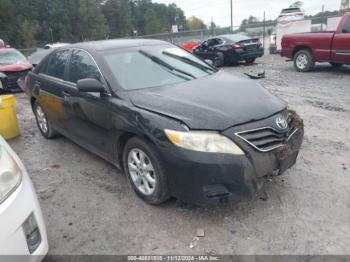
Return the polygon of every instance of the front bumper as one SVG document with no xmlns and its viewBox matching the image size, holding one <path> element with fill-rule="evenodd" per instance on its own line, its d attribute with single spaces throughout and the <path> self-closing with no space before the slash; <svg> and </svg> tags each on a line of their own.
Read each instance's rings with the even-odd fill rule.
<svg viewBox="0 0 350 262">
<path fill-rule="evenodd" d="M 23 72 L 10 74 L 7 74 L 1 73 L 0 78 L 0 92 L 9 92 L 14 93 L 21 92 L 23 91 L 19 85 L 18 82 L 18 80 L 25 76 L 27 73 L 27 71 Z"/>
<path fill-rule="evenodd" d="M 48 252 L 48 245 L 46 229 L 41 211 L 32 183 L 21 162 L 11 149 L 13 156 L 21 168 L 22 172 L 22 181 L 18 188 L 0 205 L 0 254 L 6 261 L 6 256 L 22 256 L 20 261 L 37 262 L 41 261 Z M 24 232 L 23 225 L 30 215 L 33 214 L 40 233 L 40 237 L 41 239 L 35 251 L 31 253 L 28 248 L 27 240 Z"/>
<path fill-rule="evenodd" d="M 226 202 L 233 199 L 249 198 L 256 194 L 263 186 L 263 177 L 270 175 L 278 175 L 282 174 L 289 168 L 295 164 L 303 138 L 303 128 L 299 128 L 297 132 L 294 133 L 293 138 L 283 145 L 283 147 L 277 148 L 269 152 L 261 152 L 255 149 L 245 142 L 234 135 L 235 128 L 224 131 L 224 134 L 230 138 L 243 149 L 246 155 L 240 156 L 224 154 L 216 154 L 197 152 L 182 149 L 174 147 L 163 149 L 161 153 L 169 180 L 169 185 L 172 195 L 183 201 L 200 205 L 216 204 L 222 202 Z"/>
</svg>

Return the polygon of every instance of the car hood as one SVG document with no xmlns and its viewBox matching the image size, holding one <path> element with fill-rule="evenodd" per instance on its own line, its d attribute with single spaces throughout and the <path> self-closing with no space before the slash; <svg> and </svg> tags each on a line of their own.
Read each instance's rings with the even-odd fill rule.
<svg viewBox="0 0 350 262">
<path fill-rule="evenodd" d="M 31 64 L 27 62 L 22 62 L 24 63 L 12 64 L 0 64 L 0 72 L 18 72 L 32 69 L 32 65 Z"/>
<path fill-rule="evenodd" d="M 129 96 L 133 104 L 137 107 L 151 111 L 174 118 L 183 122 L 191 129 L 200 130 L 214 130 L 221 131 L 233 126 L 249 122 L 263 119 L 282 111 L 286 108 L 286 103 L 274 96 L 264 88 L 255 82 L 250 80 L 242 79 L 221 71 L 213 75 L 203 78 L 170 86 L 159 87 L 140 90 L 129 91 Z"/>
</svg>

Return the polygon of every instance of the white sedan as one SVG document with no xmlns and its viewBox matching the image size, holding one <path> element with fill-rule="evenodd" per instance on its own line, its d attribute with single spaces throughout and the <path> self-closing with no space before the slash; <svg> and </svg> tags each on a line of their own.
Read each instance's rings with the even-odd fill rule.
<svg viewBox="0 0 350 262">
<path fill-rule="evenodd" d="M 31 181 L 22 163 L 16 154 L 9 146 L 4 139 L 0 135 L 0 255 L 24 255 L 27 262 L 37 262 L 42 260 L 48 251 L 48 244 L 46 230 L 41 210 Z"/>
</svg>

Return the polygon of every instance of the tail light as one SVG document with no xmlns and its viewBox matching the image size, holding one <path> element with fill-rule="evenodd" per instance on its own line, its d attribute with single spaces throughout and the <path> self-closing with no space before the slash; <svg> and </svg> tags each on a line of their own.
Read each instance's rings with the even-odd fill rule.
<svg viewBox="0 0 350 262">
<path fill-rule="evenodd" d="M 231 45 L 231 48 L 236 49 L 240 49 L 244 48 L 244 45 L 242 44 L 235 44 Z"/>
</svg>

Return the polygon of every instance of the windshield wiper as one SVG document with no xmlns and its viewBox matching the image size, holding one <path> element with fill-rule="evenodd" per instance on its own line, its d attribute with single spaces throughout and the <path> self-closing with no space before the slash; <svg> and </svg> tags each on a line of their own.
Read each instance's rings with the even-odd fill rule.
<svg viewBox="0 0 350 262">
<path fill-rule="evenodd" d="M 196 79 L 197 78 L 193 75 L 189 73 L 175 67 L 167 63 L 161 59 L 144 51 L 140 50 L 139 52 L 143 55 L 149 58 L 156 63 L 170 70 L 171 71 L 176 71 L 184 75 L 186 75 L 194 79 Z M 183 77 L 179 75 L 177 73 L 176 75 L 181 77 Z M 185 78 L 186 80 L 190 80 L 191 79 Z"/>
<path fill-rule="evenodd" d="M 174 54 L 166 51 L 163 51 L 163 54 L 171 57 L 182 61 L 186 63 L 194 66 L 202 70 L 203 71 L 208 72 L 208 70 L 212 72 L 217 72 L 217 70 L 213 68 L 208 67 L 197 62 L 193 61 L 193 60 L 186 57 L 181 56 L 177 55 Z"/>
</svg>

